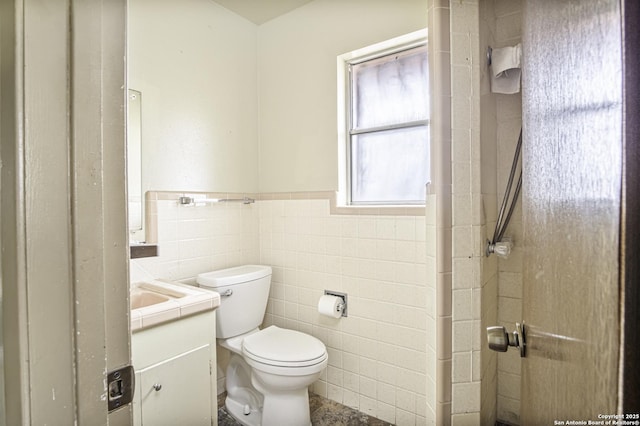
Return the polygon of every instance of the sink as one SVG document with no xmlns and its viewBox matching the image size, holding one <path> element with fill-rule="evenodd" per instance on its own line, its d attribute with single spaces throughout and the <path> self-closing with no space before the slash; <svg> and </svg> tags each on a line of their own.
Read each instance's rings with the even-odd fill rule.
<svg viewBox="0 0 640 426">
<path fill-rule="evenodd" d="M 133 284 L 130 293 L 130 308 L 131 330 L 134 331 L 156 325 L 164 322 L 176 320 L 182 317 L 217 308 L 220 304 L 220 297 L 218 293 L 202 289 L 186 284 L 156 280 L 152 280 Z"/>
<path fill-rule="evenodd" d="M 166 283 L 161 283 L 165 285 L 155 282 L 157 283 L 140 283 L 133 287 L 130 294 L 130 309 L 132 310 L 150 306 L 166 302 L 170 300 L 177 299 L 187 296 L 190 292 L 186 289 L 182 291 L 180 287 Z"/>
<path fill-rule="evenodd" d="M 136 309 L 141 308 L 165 302 L 170 299 L 170 297 L 156 292 L 140 289 L 136 289 L 131 292 L 130 299 L 130 309 Z"/>
</svg>

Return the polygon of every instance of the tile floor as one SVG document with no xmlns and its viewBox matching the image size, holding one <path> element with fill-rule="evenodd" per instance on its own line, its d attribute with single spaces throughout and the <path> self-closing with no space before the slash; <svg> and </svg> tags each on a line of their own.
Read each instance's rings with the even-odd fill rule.
<svg viewBox="0 0 640 426">
<path fill-rule="evenodd" d="M 313 426 L 392 426 L 391 424 L 372 417 L 340 404 L 314 394 L 310 394 L 310 402 L 311 420 Z M 239 426 L 240 424 L 227 413 L 224 407 L 224 400 L 225 394 L 221 394 L 218 399 L 218 426 Z"/>
</svg>

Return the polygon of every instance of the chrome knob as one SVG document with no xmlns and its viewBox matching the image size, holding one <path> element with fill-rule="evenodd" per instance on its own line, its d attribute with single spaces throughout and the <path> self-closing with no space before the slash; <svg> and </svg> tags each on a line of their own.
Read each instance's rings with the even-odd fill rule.
<svg viewBox="0 0 640 426">
<path fill-rule="evenodd" d="M 153 388 L 156 392 L 161 390 L 162 389 L 162 385 L 158 383 L 157 383 L 152 386 Z"/>
<path fill-rule="evenodd" d="M 508 334 L 504 326 L 497 326 L 487 327 L 487 338 L 489 349 L 499 352 L 506 352 L 510 346 L 519 348 L 521 357 L 525 356 L 524 324 L 516 323 L 516 330 Z"/>
</svg>

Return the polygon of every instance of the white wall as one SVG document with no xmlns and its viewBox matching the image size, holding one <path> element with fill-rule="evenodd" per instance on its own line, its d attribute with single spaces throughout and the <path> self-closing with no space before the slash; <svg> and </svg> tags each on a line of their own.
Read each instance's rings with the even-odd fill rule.
<svg viewBox="0 0 640 426">
<path fill-rule="evenodd" d="M 256 192 L 258 179 L 257 164 L 258 147 L 257 114 L 256 26 L 209 0 L 129 0 L 128 49 L 128 87 L 142 91 L 143 186 L 143 190 L 170 190 Z"/>
<path fill-rule="evenodd" d="M 427 27 L 427 2 L 423 0 L 352 0 L 348 1 L 316 0 L 285 15 L 261 25 L 258 30 L 260 157 L 260 192 L 338 190 L 337 135 L 337 82 L 336 59 L 338 55 L 423 28 Z"/>
<path fill-rule="evenodd" d="M 130 88 L 142 91 L 143 190 L 261 192 L 337 190 L 337 120 L 336 57 L 343 53 L 426 27 L 427 7 L 425 0 L 355 0 L 349 1 L 317 0 L 258 27 L 209 0 L 190 0 L 177 3 L 167 0 L 130 0 L 129 5 L 129 27 L 128 84 Z"/>
</svg>

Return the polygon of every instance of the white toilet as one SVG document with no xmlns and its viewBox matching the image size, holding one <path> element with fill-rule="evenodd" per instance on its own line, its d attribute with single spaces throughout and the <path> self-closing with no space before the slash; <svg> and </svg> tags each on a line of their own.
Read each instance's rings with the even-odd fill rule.
<svg viewBox="0 0 640 426">
<path fill-rule="evenodd" d="M 216 312 L 216 328 L 218 343 L 231 351 L 232 355 L 226 373 L 226 385 L 227 397 L 225 403 L 228 412 L 242 424 L 250 426 L 306 426 L 311 424 L 307 388 L 320 377 L 327 364 L 328 357 L 325 345 L 320 340 L 304 333 L 272 326 L 262 330 L 258 328 L 263 320 L 268 298 L 272 271 L 270 267 L 258 265 L 246 265 L 197 275 L 197 282 L 200 287 L 214 290 L 221 295 L 221 303 Z"/>
</svg>

